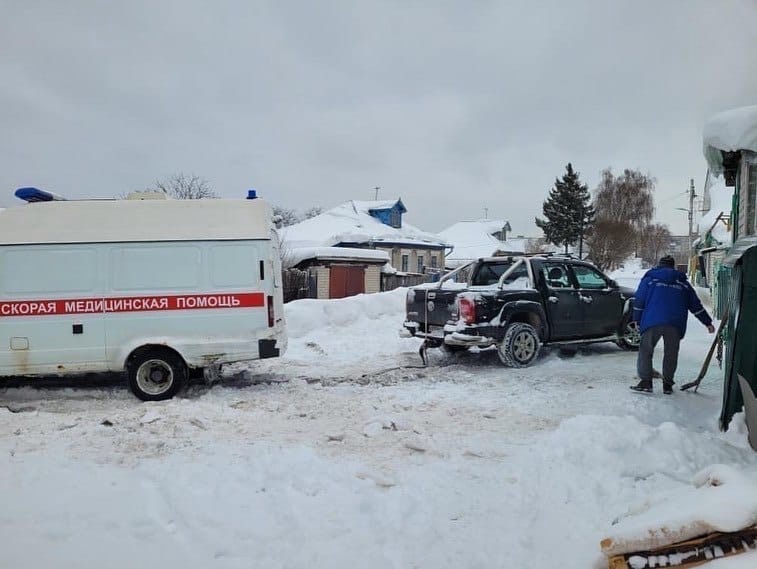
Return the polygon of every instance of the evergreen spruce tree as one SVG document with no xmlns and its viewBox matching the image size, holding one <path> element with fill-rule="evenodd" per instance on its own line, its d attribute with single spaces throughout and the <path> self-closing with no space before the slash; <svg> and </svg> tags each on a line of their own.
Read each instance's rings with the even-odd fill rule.
<svg viewBox="0 0 757 569">
<path fill-rule="evenodd" d="M 579 242 L 579 256 L 583 255 L 583 239 L 590 231 L 594 216 L 594 211 L 587 185 L 579 182 L 579 174 L 573 170 L 572 164 L 566 165 L 566 172 L 561 179 L 556 179 L 547 199 L 543 204 L 543 214 L 545 219 L 536 218 L 536 225 L 542 229 L 547 241 L 558 246 L 564 246 L 566 254 L 570 245 Z"/>
</svg>

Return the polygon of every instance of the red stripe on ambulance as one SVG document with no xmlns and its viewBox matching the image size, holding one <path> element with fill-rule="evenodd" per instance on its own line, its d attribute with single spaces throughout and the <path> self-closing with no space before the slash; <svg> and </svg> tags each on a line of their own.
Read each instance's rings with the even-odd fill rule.
<svg viewBox="0 0 757 569">
<path fill-rule="evenodd" d="M 261 292 L 247 293 L 173 295 L 127 297 L 89 298 L 43 300 L 0 301 L 0 317 L 15 316 L 35 316 L 102 313 L 215 309 L 236 308 L 253 308 L 265 306 L 265 295 Z"/>
</svg>

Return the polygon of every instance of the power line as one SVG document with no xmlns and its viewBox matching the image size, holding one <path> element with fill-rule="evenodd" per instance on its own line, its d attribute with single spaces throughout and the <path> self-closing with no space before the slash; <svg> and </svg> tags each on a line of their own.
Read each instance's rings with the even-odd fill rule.
<svg viewBox="0 0 757 569">
<path fill-rule="evenodd" d="M 660 205 L 671 201 L 681 197 L 682 196 L 686 196 L 689 194 L 689 190 L 686 190 L 686 191 L 678 193 L 674 195 L 659 201 L 657 204 Z"/>
</svg>

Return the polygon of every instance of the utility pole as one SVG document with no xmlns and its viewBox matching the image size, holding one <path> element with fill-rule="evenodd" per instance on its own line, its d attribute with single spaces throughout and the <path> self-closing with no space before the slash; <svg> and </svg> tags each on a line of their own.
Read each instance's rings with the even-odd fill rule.
<svg viewBox="0 0 757 569">
<path fill-rule="evenodd" d="M 484 207 L 484 220 L 488 220 L 488 208 L 486 207 Z"/>
<path fill-rule="evenodd" d="M 374 201 L 377 201 L 378 199 L 378 193 L 380 189 L 380 186 L 375 186 L 374 189 L 375 190 Z M 692 182 L 693 184 L 693 181 Z"/>
<path fill-rule="evenodd" d="M 688 242 L 689 248 L 688 255 L 688 259 L 689 265 L 693 254 L 693 226 L 694 204 L 694 199 L 696 196 L 695 192 L 694 179 L 690 179 L 689 203 L 688 218 Z"/>
</svg>

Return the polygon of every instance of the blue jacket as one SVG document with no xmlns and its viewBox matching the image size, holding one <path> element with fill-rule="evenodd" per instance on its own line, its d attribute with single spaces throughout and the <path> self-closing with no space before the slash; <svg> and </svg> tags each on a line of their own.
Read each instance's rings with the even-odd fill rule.
<svg viewBox="0 0 757 569">
<path fill-rule="evenodd" d="M 640 325 L 640 333 L 654 326 L 667 325 L 675 326 L 680 332 L 682 339 L 686 331 L 688 311 L 692 312 L 706 327 L 712 324 L 712 319 L 702 305 L 696 293 L 684 273 L 672 268 L 658 267 L 648 271 L 643 277 L 635 294 L 634 305 L 634 318 Z"/>
</svg>

